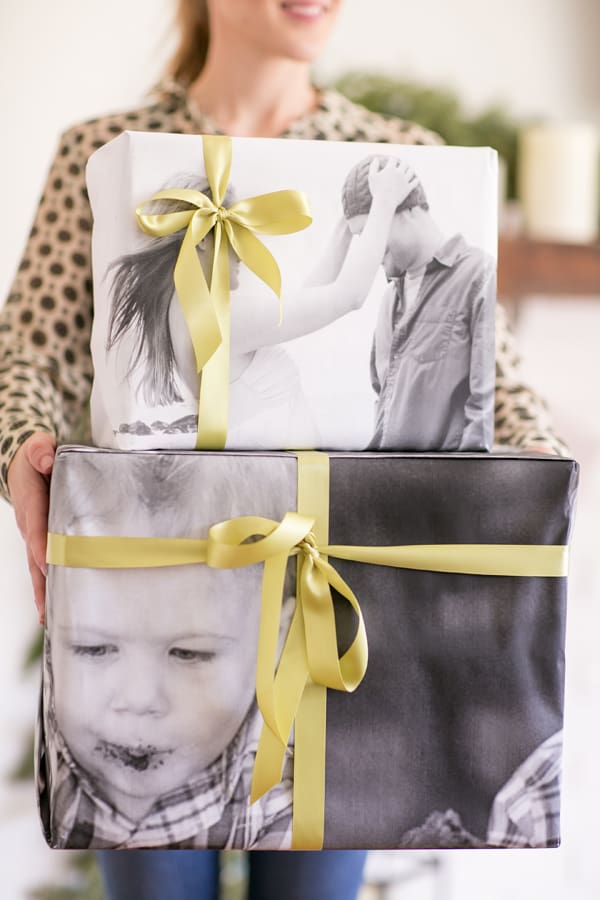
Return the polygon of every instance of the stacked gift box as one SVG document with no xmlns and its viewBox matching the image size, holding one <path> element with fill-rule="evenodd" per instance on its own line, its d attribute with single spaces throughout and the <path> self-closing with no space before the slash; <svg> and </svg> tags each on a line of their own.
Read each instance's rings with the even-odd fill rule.
<svg viewBox="0 0 600 900">
<path fill-rule="evenodd" d="M 94 154 L 87 171 L 95 219 L 92 425 L 96 448 L 64 447 L 57 454 L 51 489 L 47 622 L 38 769 L 42 818 L 49 843 L 59 847 L 139 847 L 340 848 L 552 846 L 558 845 L 567 551 L 577 477 L 576 463 L 560 458 L 493 452 L 495 161 L 492 151 L 125 134 Z"/>
</svg>

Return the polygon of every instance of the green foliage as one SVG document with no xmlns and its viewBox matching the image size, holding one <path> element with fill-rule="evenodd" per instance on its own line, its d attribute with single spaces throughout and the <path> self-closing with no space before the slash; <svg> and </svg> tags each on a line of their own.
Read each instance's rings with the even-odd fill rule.
<svg viewBox="0 0 600 900">
<path fill-rule="evenodd" d="M 89 852 L 74 852 L 70 857 L 70 861 L 73 871 L 73 877 L 70 885 L 60 886 L 41 886 L 28 893 L 29 900 L 105 900 L 101 877 L 93 854 Z"/>
<path fill-rule="evenodd" d="M 37 667 L 42 656 L 44 637 L 44 632 L 42 628 L 37 628 L 35 634 L 32 638 L 26 651 L 26 654 L 23 663 L 23 669 L 25 672 L 29 672 Z"/>
<path fill-rule="evenodd" d="M 29 781 L 33 779 L 34 773 L 34 738 L 31 734 L 27 740 L 26 746 L 23 747 L 21 754 L 18 760 L 11 770 L 9 776 L 12 781 Z"/>
<path fill-rule="evenodd" d="M 413 121 L 439 134 L 448 144 L 458 146 L 489 146 L 496 149 L 507 165 L 508 191 L 509 198 L 514 198 L 516 193 L 517 136 L 520 125 L 511 119 L 501 107 L 491 107 L 475 116 L 466 115 L 456 94 L 449 89 L 431 87 L 378 74 L 362 73 L 347 73 L 336 82 L 335 87 L 350 99 L 365 106 L 372 111 Z"/>
<path fill-rule="evenodd" d="M 31 734 L 24 747 L 18 760 L 12 769 L 9 776 L 13 781 L 27 781 L 33 778 L 34 772 L 34 738 Z M 38 628 L 33 636 L 27 649 L 22 665 L 23 673 L 27 674 L 38 669 L 43 650 L 43 629 Z"/>
<path fill-rule="evenodd" d="M 34 738 L 32 734 L 28 739 L 17 762 L 11 771 L 9 776 L 11 780 L 20 781 L 27 781 L 33 778 L 34 772 Z M 38 628 L 33 636 L 27 649 L 22 665 L 24 674 L 27 674 L 38 669 L 43 650 L 43 629 Z"/>
<path fill-rule="evenodd" d="M 72 852 L 69 859 L 73 873 L 70 885 L 60 886 L 40 886 L 29 893 L 28 900 L 105 900 L 101 876 L 93 852 Z M 243 900 L 247 892 L 247 857 L 243 851 L 226 851 L 221 853 L 220 896 L 225 900 Z"/>
</svg>

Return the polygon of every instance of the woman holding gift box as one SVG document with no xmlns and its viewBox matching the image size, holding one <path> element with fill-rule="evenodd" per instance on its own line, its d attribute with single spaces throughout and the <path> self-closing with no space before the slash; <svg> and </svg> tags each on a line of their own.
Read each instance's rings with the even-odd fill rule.
<svg viewBox="0 0 600 900">
<path fill-rule="evenodd" d="M 385 119 L 355 105 L 334 92 L 315 89 L 310 77 L 310 64 L 322 48 L 333 27 L 342 0 L 227 0 L 178 0 L 181 42 L 171 68 L 172 79 L 164 83 L 150 105 L 76 126 L 63 135 L 21 265 L 0 320 L 0 490 L 14 505 L 19 528 L 24 536 L 38 613 L 43 621 L 48 487 L 56 442 L 72 438 L 84 417 L 92 379 L 89 341 L 92 316 L 90 241 L 91 217 L 84 182 L 84 165 L 91 152 L 125 129 L 198 134 L 220 132 L 241 135 L 409 143 L 438 143 L 437 137 L 410 123 Z M 104 855 L 103 865 L 111 897 L 180 898 L 216 896 L 216 859 L 212 854 L 140 853 Z M 339 900 L 356 895 L 364 858 L 361 854 L 262 855 L 250 874 L 253 896 Z M 497 331 L 496 440 L 523 448 L 563 451 L 563 446 L 553 433 L 542 401 L 521 382 L 513 343 L 500 310 Z"/>
</svg>

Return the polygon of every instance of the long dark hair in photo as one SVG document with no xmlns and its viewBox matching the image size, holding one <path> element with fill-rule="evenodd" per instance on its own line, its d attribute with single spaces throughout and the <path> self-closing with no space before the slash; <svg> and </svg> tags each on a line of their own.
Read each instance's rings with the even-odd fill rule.
<svg viewBox="0 0 600 900">
<path fill-rule="evenodd" d="M 169 324 L 169 309 L 175 293 L 173 273 L 185 231 L 184 229 L 171 236 L 151 240 L 144 249 L 119 257 L 108 269 L 112 277 L 111 291 L 112 299 L 106 347 L 108 353 L 127 333 L 132 333 L 135 337 L 127 372 L 128 377 L 138 367 L 143 366 L 145 370 L 139 387 L 146 402 L 153 406 L 172 404 L 183 400 L 175 380 L 176 361 Z M 168 187 L 190 188 L 200 191 L 213 199 L 207 181 L 185 173 L 170 180 Z M 152 213 L 158 214 L 194 208 L 190 204 L 180 201 L 155 201 L 150 208 Z M 207 235 L 205 248 L 200 246 L 197 251 L 205 267 L 211 264 L 213 237 Z M 228 190 L 223 201 L 227 206 L 232 203 L 232 192 Z"/>
</svg>

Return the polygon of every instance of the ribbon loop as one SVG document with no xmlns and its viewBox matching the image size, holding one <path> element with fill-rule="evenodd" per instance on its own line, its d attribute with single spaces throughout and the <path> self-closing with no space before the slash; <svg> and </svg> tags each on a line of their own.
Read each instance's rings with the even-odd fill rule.
<svg viewBox="0 0 600 900">
<path fill-rule="evenodd" d="M 254 234 L 277 235 L 296 233 L 312 223 L 305 194 L 292 190 L 281 190 L 238 201 L 228 209 L 223 203 L 229 180 L 232 158 L 231 138 L 220 135 L 204 135 L 202 139 L 206 176 L 213 199 L 195 189 L 175 188 L 161 190 L 135 209 L 140 229 L 155 237 L 164 237 L 186 229 L 174 271 L 174 285 L 191 338 L 199 379 L 197 449 L 222 449 L 226 444 L 228 412 L 230 311 L 229 304 L 229 246 L 244 264 L 279 297 L 279 322 L 282 316 L 281 299 L 281 276 L 275 257 Z M 214 229 L 214 248 L 210 287 L 196 247 Z M 155 201 L 189 204 L 189 208 L 165 213 L 145 213 L 145 207 Z"/>
</svg>

